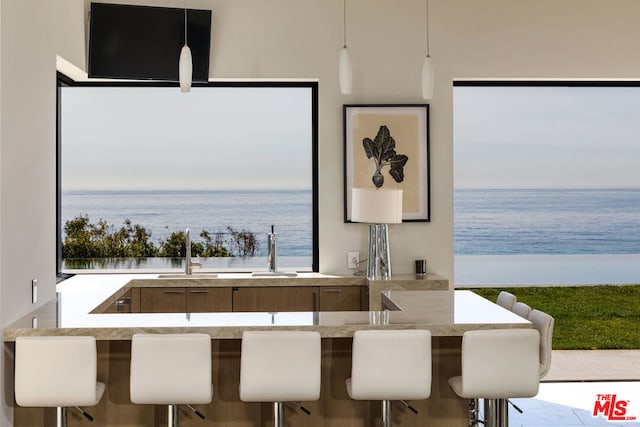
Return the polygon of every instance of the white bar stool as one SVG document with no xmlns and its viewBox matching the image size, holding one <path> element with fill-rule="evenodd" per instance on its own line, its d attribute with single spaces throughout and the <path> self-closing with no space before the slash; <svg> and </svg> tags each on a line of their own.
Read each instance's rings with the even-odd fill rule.
<svg viewBox="0 0 640 427">
<path fill-rule="evenodd" d="M 522 302 L 517 302 L 513 305 L 512 310 L 512 312 L 525 319 L 528 319 L 529 315 L 531 311 L 531 307 L 528 305 Z"/>
<path fill-rule="evenodd" d="M 390 427 L 392 422 L 391 400 L 399 400 L 413 411 L 417 413 L 410 405 L 406 404 L 405 400 L 420 400 L 430 398 L 432 378 L 431 345 L 431 332 L 426 330 L 366 330 L 354 332 L 352 348 L 352 376 L 346 380 L 348 395 L 355 400 L 382 400 L 382 422 L 384 427 Z"/>
<path fill-rule="evenodd" d="M 501 291 L 498 296 L 497 299 L 496 303 L 506 309 L 511 311 L 513 307 L 517 300 L 516 296 L 506 291 Z"/>
<path fill-rule="evenodd" d="M 136 404 L 168 405 L 168 426 L 176 427 L 178 423 L 178 405 L 183 404 L 204 420 L 204 416 L 189 404 L 209 404 L 212 399 L 211 337 L 207 334 L 188 333 L 186 334 L 134 334 L 132 338 L 131 351 L 130 392 L 131 401 Z"/>
<path fill-rule="evenodd" d="M 274 426 L 279 427 L 284 425 L 283 414 L 283 402 L 294 402 L 318 400 L 320 396 L 321 378 L 321 338 L 319 333 L 303 331 L 245 331 L 242 336 L 240 379 L 239 392 L 241 400 L 245 402 L 274 402 Z"/>
<path fill-rule="evenodd" d="M 461 371 L 463 375 L 450 378 L 449 383 L 454 392 L 460 397 L 470 399 L 485 399 L 485 427 L 508 426 L 508 417 L 506 399 L 520 397 L 533 397 L 538 393 L 539 381 L 539 333 L 534 329 L 503 329 L 501 330 L 482 330 L 468 331 L 463 334 Z"/>
<path fill-rule="evenodd" d="M 86 336 L 48 336 L 44 337 L 17 337 L 15 347 L 15 397 L 17 405 L 25 407 L 57 407 L 56 426 L 61 427 L 66 426 L 66 407 L 76 407 L 89 421 L 94 420 L 91 416 L 77 407 L 82 406 L 94 406 L 100 401 L 105 389 L 105 384 L 97 381 L 97 358 L 96 341 L 94 337 Z"/>
<path fill-rule="evenodd" d="M 551 316 L 534 308 L 529 314 L 528 320 L 532 323 L 535 329 L 539 331 L 540 337 L 539 360 L 540 365 L 539 376 L 541 379 L 547 374 L 551 366 L 552 346 L 552 341 L 554 326 L 554 318 Z"/>
</svg>

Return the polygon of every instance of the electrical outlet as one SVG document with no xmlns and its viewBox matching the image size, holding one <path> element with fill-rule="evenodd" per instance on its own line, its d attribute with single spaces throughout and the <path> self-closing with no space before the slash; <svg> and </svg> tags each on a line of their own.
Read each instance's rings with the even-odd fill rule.
<svg viewBox="0 0 640 427">
<path fill-rule="evenodd" d="M 356 269 L 358 268 L 359 260 L 359 252 L 355 251 L 356 252 L 348 252 L 348 269 Z"/>
<path fill-rule="evenodd" d="M 31 288 L 32 286 L 32 302 L 33 304 L 37 303 L 38 297 L 37 291 L 37 287 L 38 279 L 32 279 Z"/>
</svg>

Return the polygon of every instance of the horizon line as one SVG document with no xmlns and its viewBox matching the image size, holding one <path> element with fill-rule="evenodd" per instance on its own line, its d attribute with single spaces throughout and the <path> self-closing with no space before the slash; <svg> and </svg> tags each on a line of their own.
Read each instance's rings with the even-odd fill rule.
<svg viewBox="0 0 640 427">
<path fill-rule="evenodd" d="M 476 186 L 454 186 L 454 191 L 457 190 L 640 190 L 640 186 L 603 186 L 599 187 L 595 186 L 591 187 L 585 186 L 577 187 L 572 187 L 568 186 L 564 187 L 546 187 L 524 186 L 520 187 L 496 186 L 488 186 L 484 187 Z"/>
<path fill-rule="evenodd" d="M 126 188 L 83 188 L 63 189 L 61 193 L 72 192 L 258 192 L 281 191 L 311 191 L 313 188 L 295 187 L 291 187 L 287 188 L 257 188 L 217 189 L 213 188 L 209 189 L 201 188 Z"/>
</svg>

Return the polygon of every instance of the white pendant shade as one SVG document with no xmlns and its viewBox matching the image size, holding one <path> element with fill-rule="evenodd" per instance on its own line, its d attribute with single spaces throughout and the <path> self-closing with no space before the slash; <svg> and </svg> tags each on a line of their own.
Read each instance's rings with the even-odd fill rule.
<svg viewBox="0 0 640 427">
<path fill-rule="evenodd" d="M 179 74 L 180 90 L 185 93 L 190 92 L 192 80 L 192 71 L 193 73 L 192 58 L 191 51 L 188 45 L 185 44 L 181 50 L 179 62 Z"/>
<path fill-rule="evenodd" d="M 422 90 L 423 98 L 427 100 L 432 99 L 434 86 L 434 78 L 431 58 L 428 55 L 423 62 L 422 75 Z"/>
<path fill-rule="evenodd" d="M 339 59 L 339 81 L 341 93 L 346 95 L 351 93 L 352 89 L 352 68 L 350 59 L 348 51 L 345 45 L 341 51 Z"/>
<path fill-rule="evenodd" d="M 375 224 L 389 224 L 402 222 L 402 189 L 376 189 L 352 188 L 351 213 L 351 221 L 356 222 Z"/>
</svg>

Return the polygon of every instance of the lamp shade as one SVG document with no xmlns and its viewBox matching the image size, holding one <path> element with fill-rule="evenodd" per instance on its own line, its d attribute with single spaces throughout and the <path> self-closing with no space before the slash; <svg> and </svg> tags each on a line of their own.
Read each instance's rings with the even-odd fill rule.
<svg viewBox="0 0 640 427">
<path fill-rule="evenodd" d="M 351 211 L 351 221 L 356 222 L 375 224 L 389 224 L 402 222 L 402 190 L 398 189 L 376 189 L 352 188 Z"/>
<path fill-rule="evenodd" d="M 422 75 L 422 88 L 423 98 L 427 100 L 431 99 L 433 95 L 434 79 L 432 63 L 430 56 L 427 56 L 423 62 Z"/>
<path fill-rule="evenodd" d="M 346 46 L 344 46 L 340 53 L 339 62 L 339 81 L 340 89 L 342 94 L 350 94 L 352 90 L 352 67 L 350 59 L 349 53 Z"/>
<path fill-rule="evenodd" d="M 181 92 L 190 92 L 192 80 L 192 71 L 193 73 L 192 58 L 191 51 L 188 45 L 185 44 L 181 50 L 179 62 L 179 76 L 180 88 Z"/>
</svg>

